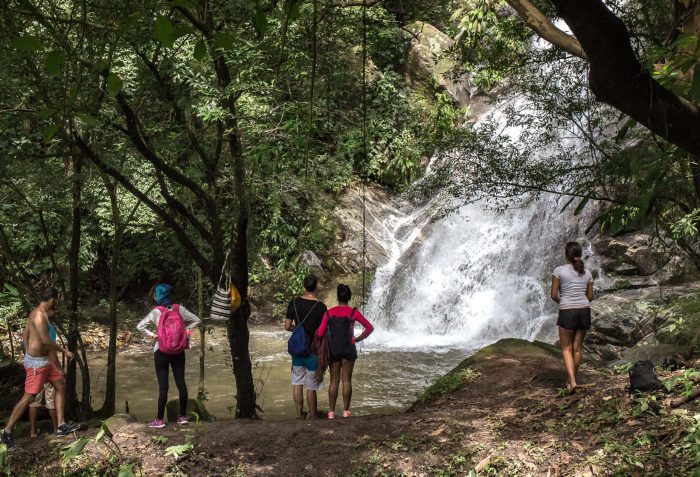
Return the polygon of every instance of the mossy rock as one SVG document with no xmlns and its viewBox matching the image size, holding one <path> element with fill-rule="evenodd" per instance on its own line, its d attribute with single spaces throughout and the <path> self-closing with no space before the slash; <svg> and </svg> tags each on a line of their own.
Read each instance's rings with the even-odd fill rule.
<svg viewBox="0 0 700 477">
<path fill-rule="evenodd" d="M 453 392 L 474 381 L 481 375 L 477 370 L 472 367 L 488 357 L 496 355 L 525 356 L 552 357 L 551 358 L 561 359 L 561 351 L 555 346 L 539 341 L 530 341 L 512 338 L 506 338 L 483 348 L 463 361 L 453 369 L 443 376 L 437 379 L 418 399 L 414 405 L 424 403 Z"/>
<path fill-rule="evenodd" d="M 214 420 L 212 416 L 206 409 L 203 402 L 192 399 L 188 399 L 187 410 L 187 416 L 192 419 L 192 413 L 195 412 L 199 416 L 199 420 L 204 421 Z M 168 422 L 175 422 L 179 416 L 179 400 L 175 399 L 168 402 L 166 406 L 166 413 Z"/>
<path fill-rule="evenodd" d="M 560 349 L 553 345 L 539 341 L 529 341 L 521 339 L 511 338 L 505 338 L 483 348 L 463 361 L 451 371 L 447 374 L 458 372 L 468 367 L 471 367 L 478 362 L 490 356 L 500 354 L 505 355 L 528 356 L 536 356 L 551 357 L 561 359 L 561 353 Z"/>
<path fill-rule="evenodd" d="M 116 414 L 103 421 L 109 430 L 113 433 L 118 432 L 122 428 L 129 424 L 137 422 L 137 418 L 131 414 Z"/>
</svg>

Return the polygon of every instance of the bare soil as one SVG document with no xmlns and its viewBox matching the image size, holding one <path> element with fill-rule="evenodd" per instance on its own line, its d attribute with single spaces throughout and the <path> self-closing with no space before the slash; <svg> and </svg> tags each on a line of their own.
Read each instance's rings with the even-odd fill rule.
<svg viewBox="0 0 700 477">
<path fill-rule="evenodd" d="M 117 475 L 120 463 L 134 463 L 135 475 L 243 476 L 465 476 L 476 467 L 479 475 L 540 476 L 659 475 L 691 475 L 694 455 L 685 449 L 697 404 L 691 403 L 684 409 L 656 413 L 644 408 L 649 397 L 631 398 L 627 392 L 628 376 L 584 366 L 580 374 L 581 387 L 574 395 L 560 396 L 558 392 L 565 380 L 561 361 L 550 355 L 496 353 L 470 364 L 479 377 L 459 389 L 398 414 L 315 420 L 271 422 L 238 420 L 210 422 L 178 428 L 172 425 L 162 430 L 149 429 L 144 423 L 131 423 L 115 432 L 114 440 L 124 454 L 120 459 L 103 444 L 89 443 L 82 456 L 71 461 L 66 468 L 67 475 Z M 9 459 L 14 475 L 59 475 L 62 469 L 56 441 L 22 439 Z M 177 457 L 165 454 L 168 447 L 189 442 L 194 448 Z M 95 430 L 77 433 L 77 437 L 94 435 Z M 682 372 L 667 372 L 665 378 Z M 66 437 L 60 444 L 72 441 Z"/>
</svg>

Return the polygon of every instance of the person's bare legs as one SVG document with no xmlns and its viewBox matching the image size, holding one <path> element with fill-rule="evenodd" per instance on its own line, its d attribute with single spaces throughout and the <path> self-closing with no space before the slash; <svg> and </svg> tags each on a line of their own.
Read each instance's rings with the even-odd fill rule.
<svg viewBox="0 0 700 477">
<path fill-rule="evenodd" d="M 29 406 L 30 432 L 30 437 L 37 437 L 37 426 L 38 412 L 38 408 L 33 406 Z"/>
<path fill-rule="evenodd" d="M 559 327 L 559 331 L 560 345 L 562 352 L 563 359 L 569 382 L 568 381 L 567 388 L 569 391 L 573 391 L 576 387 L 576 382 L 574 365 L 573 346 L 575 332 Z"/>
<path fill-rule="evenodd" d="M 302 416 L 303 408 L 303 385 L 293 385 L 293 396 L 295 404 L 298 418 Z"/>
<path fill-rule="evenodd" d="M 26 392 L 25 393 L 15 406 L 7 422 L 5 429 L 7 432 L 11 433 L 15 424 L 21 417 L 27 409 L 27 408 L 34 400 L 37 395 Z"/>
<path fill-rule="evenodd" d="M 352 394 L 352 375 L 354 367 L 354 361 L 343 359 L 341 373 L 342 371 L 343 393 L 344 411 L 349 411 L 350 407 L 351 400 Z"/>
<path fill-rule="evenodd" d="M 574 370 L 574 375 L 577 376 L 581 361 L 582 357 L 582 348 L 584 339 L 586 334 L 586 330 L 577 330 L 574 337 L 573 346 Z"/>
<path fill-rule="evenodd" d="M 309 411 L 309 415 L 312 419 L 317 417 L 317 394 L 315 390 L 311 390 L 307 388 L 306 393 L 306 397 Z"/>
<path fill-rule="evenodd" d="M 65 423 L 64 418 L 64 403 L 65 387 L 63 379 L 61 379 L 50 383 L 55 387 L 55 399 L 56 417 L 56 421 L 59 426 Z"/>
<path fill-rule="evenodd" d="M 57 414 L 55 409 L 48 409 L 53 426 L 53 431 L 54 435 L 58 431 Z"/>
<path fill-rule="evenodd" d="M 329 412 L 335 412 L 335 408 L 337 400 L 338 395 L 338 391 L 340 380 L 342 361 L 336 362 L 331 362 L 329 367 L 330 371 L 329 398 Z"/>
</svg>

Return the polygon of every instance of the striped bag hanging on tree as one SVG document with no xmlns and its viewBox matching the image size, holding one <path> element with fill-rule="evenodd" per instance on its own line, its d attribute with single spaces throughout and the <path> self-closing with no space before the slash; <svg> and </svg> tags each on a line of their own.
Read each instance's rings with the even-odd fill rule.
<svg viewBox="0 0 700 477">
<path fill-rule="evenodd" d="M 219 282 L 212 300 L 212 304 L 210 318 L 217 321 L 228 321 L 231 314 L 231 280 L 229 275 L 225 273 L 228 256 L 227 254 L 221 274 Z M 222 285 L 225 280 L 226 284 Z"/>
</svg>

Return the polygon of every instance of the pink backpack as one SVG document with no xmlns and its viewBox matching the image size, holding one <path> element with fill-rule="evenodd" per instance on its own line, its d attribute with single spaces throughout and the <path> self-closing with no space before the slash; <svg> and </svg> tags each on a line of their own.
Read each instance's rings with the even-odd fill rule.
<svg viewBox="0 0 700 477">
<path fill-rule="evenodd" d="M 161 312 L 157 332 L 158 336 L 158 348 L 162 353 L 174 355 L 178 354 L 188 348 L 188 331 L 179 312 L 179 305 L 175 303 L 170 310 L 162 306 L 156 307 Z"/>
</svg>

